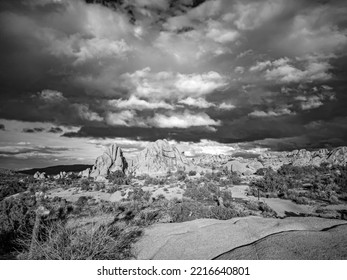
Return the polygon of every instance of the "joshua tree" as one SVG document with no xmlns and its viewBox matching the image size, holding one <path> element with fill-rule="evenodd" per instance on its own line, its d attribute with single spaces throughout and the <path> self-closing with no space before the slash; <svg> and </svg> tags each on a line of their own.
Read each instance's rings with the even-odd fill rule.
<svg viewBox="0 0 347 280">
<path fill-rule="evenodd" d="M 48 216 L 50 213 L 50 211 L 43 206 L 42 205 L 37 208 L 36 213 L 35 221 L 33 229 L 30 247 L 28 255 L 28 258 L 29 260 L 33 258 L 33 254 L 35 246 L 35 243 L 38 238 L 40 227 L 41 222 L 43 218 Z"/>
</svg>

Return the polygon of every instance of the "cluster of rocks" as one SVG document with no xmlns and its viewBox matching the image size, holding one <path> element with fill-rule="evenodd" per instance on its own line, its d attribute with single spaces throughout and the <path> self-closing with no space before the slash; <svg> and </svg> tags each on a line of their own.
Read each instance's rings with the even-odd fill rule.
<svg viewBox="0 0 347 280">
<path fill-rule="evenodd" d="M 199 168 L 226 168 L 232 172 L 236 172 L 242 175 L 250 175 L 256 173 L 257 170 L 270 167 L 275 170 L 286 164 L 291 164 L 295 166 L 319 165 L 323 163 L 334 165 L 346 165 L 347 159 L 347 147 L 340 147 L 332 150 L 322 149 L 315 151 L 308 151 L 304 149 L 290 152 L 271 152 L 262 154 L 259 158 L 244 158 L 240 157 L 234 158 L 229 155 L 204 155 L 189 159 L 174 145 L 170 144 L 167 140 L 158 140 L 155 142 L 151 143 L 134 158 L 127 160 L 124 156 L 121 148 L 115 144 L 109 146 L 101 156 L 97 157 L 93 167 L 80 172 L 78 176 L 87 178 L 91 177 L 98 181 L 104 181 L 107 176 L 111 173 L 117 171 L 136 175 L 147 174 L 151 176 L 158 176 L 179 170 L 183 170 L 187 172 L 192 170 L 199 171 Z M 56 179 L 65 178 L 72 173 L 61 172 L 53 177 Z M 34 178 L 39 179 L 43 179 L 48 176 L 44 173 L 36 172 Z"/>
<path fill-rule="evenodd" d="M 279 169 L 282 165 L 289 164 L 296 166 L 307 166 L 311 165 L 318 166 L 324 163 L 331 165 L 346 165 L 347 161 L 347 147 L 339 147 L 330 151 L 327 149 L 322 149 L 314 151 L 309 151 L 304 149 L 291 151 L 292 152 L 270 152 L 260 155 L 257 159 L 251 158 L 244 158 L 240 157 L 234 158 L 232 156 L 222 155 L 204 155 L 193 159 L 192 163 L 206 167 L 226 168 L 231 171 L 236 172 L 242 175 L 251 175 L 261 168 L 271 168 L 275 170 Z"/>
<path fill-rule="evenodd" d="M 291 151 L 292 152 L 274 152 L 266 153 L 260 156 L 259 160 L 263 163 L 264 167 L 270 167 L 275 170 L 279 168 L 285 164 L 291 164 L 294 166 L 306 166 L 311 165 L 318 166 L 323 163 L 331 165 L 346 165 L 347 161 L 347 147 L 338 147 L 330 151 L 327 149 L 322 149 L 314 151 L 309 151 L 304 149 Z"/>
<path fill-rule="evenodd" d="M 61 179 L 66 178 L 72 174 L 72 172 L 67 173 L 64 171 L 63 171 L 58 174 L 53 176 L 54 179 Z"/>
<path fill-rule="evenodd" d="M 45 172 L 40 172 L 38 171 L 33 175 L 34 179 L 43 179 L 47 178 L 47 176 Z"/>
<path fill-rule="evenodd" d="M 138 154 L 136 158 L 131 161 L 129 167 L 129 171 L 136 175 L 140 174 L 159 175 L 165 174 L 169 171 L 174 172 L 178 170 L 184 170 L 189 171 L 192 167 L 191 161 L 186 158 L 184 154 L 179 151 L 175 145 L 171 145 L 167 140 L 158 140 L 155 142 L 150 144 L 142 151 Z"/>
</svg>

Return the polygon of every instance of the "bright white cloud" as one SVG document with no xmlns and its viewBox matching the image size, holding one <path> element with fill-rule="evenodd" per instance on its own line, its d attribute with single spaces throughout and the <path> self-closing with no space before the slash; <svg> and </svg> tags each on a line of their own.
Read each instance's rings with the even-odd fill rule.
<svg viewBox="0 0 347 280">
<path fill-rule="evenodd" d="M 108 104 L 117 108 L 122 109 L 127 109 L 146 110 L 150 110 L 162 108 L 162 109 L 173 110 L 174 106 L 163 101 L 157 101 L 149 102 L 145 100 L 137 98 L 136 96 L 132 96 L 127 100 L 120 99 L 116 100 L 112 100 L 108 101 Z"/>
<path fill-rule="evenodd" d="M 138 120 L 137 116 L 135 111 L 131 110 L 127 110 L 123 111 L 114 113 L 110 112 L 106 115 L 106 123 L 112 126 L 142 126 L 140 127 L 146 126 L 143 122 Z"/>
<path fill-rule="evenodd" d="M 152 73 L 149 67 L 136 71 L 132 74 L 128 73 L 122 75 L 123 85 L 126 88 L 133 94 L 139 97 L 154 99 L 158 99 L 162 98 L 169 99 L 175 99 L 185 97 L 196 97 L 206 95 L 218 90 L 221 90 L 228 85 L 227 79 L 218 73 L 213 71 L 207 73 L 197 74 L 198 73 L 190 74 L 184 74 L 169 72 L 165 72 Z"/>
<path fill-rule="evenodd" d="M 194 107 L 201 108 L 208 108 L 216 106 L 215 104 L 207 101 L 203 98 L 194 98 L 188 97 L 188 98 L 181 100 L 177 103 L 183 104 Z"/>
<path fill-rule="evenodd" d="M 219 109 L 224 110 L 231 110 L 236 108 L 236 106 L 232 104 L 224 102 L 222 103 L 218 106 Z"/>
<path fill-rule="evenodd" d="M 155 114 L 153 118 L 150 121 L 153 126 L 163 128 L 187 128 L 197 126 L 218 126 L 222 124 L 218 119 L 217 121 L 212 119 L 205 113 L 192 113 L 188 111 L 183 112 L 185 113 L 172 113 L 168 115 L 159 114 Z"/>
</svg>

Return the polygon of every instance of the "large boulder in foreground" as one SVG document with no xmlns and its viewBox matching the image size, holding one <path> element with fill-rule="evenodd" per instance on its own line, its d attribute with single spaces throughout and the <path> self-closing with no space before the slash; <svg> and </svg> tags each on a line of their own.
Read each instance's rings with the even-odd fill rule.
<svg viewBox="0 0 347 280">
<path fill-rule="evenodd" d="M 318 251 L 323 241 L 328 242 L 332 245 L 330 250 L 326 252 L 326 256 L 320 256 L 325 259 L 332 258 L 341 258 L 341 256 L 335 253 L 340 253 L 347 248 L 347 240 L 346 236 L 347 230 L 346 221 L 334 219 L 327 219 L 312 217 L 291 217 L 283 219 L 255 217 L 256 216 L 250 216 L 246 217 L 239 217 L 226 220 L 202 219 L 179 223 L 159 223 L 145 229 L 142 236 L 133 248 L 135 256 L 140 260 L 144 259 L 157 260 L 159 259 L 166 260 L 192 259 L 197 260 L 199 259 L 206 260 L 215 258 L 231 250 L 238 248 L 276 234 L 284 232 L 290 233 L 294 231 L 299 231 L 308 235 L 306 239 L 301 241 L 302 248 L 296 246 L 295 250 L 310 250 L 314 252 Z M 340 225 L 345 225 L 341 234 L 325 238 L 316 234 L 322 232 Z M 274 244 L 271 244 L 262 248 L 263 250 L 271 249 Z M 316 258 L 314 254 L 307 255 L 307 259 Z M 287 252 L 293 254 L 291 247 Z M 342 246 L 342 250 L 335 247 Z M 283 247 L 288 247 L 284 242 Z M 292 255 L 288 255 L 290 257 L 296 258 Z M 287 255 L 282 255 L 284 259 Z"/>
<path fill-rule="evenodd" d="M 126 169 L 128 164 L 126 160 L 120 147 L 115 144 L 110 145 L 112 146 L 107 147 L 106 151 L 100 156 L 96 159 L 95 163 L 92 168 L 90 172 L 89 176 L 95 178 L 99 178 L 101 177 L 106 178 L 109 173 L 117 171 L 125 172 Z M 83 175 L 86 176 L 86 174 Z"/>
<path fill-rule="evenodd" d="M 130 171 L 137 175 L 141 174 L 156 175 L 161 175 L 165 174 L 169 171 L 174 172 L 178 170 L 184 170 L 188 171 L 192 166 L 188 159 L 179 151 L 175 145 L 171 145 L 167 140 L 157 140 L 157 141 L 148 145 L 144 150 L 139 153 L 135 159 L 131 162 L 130 167 Z"/>
</svg>

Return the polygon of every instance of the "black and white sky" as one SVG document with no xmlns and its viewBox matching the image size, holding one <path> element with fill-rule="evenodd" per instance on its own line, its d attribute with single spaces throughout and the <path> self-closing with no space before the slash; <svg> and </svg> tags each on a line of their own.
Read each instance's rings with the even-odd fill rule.
<svg viewBox="0 0 347 280">
<path fill-rule="evenodd" d="M 150 141 L 165 138 L 178 145 L 189 155 L 204 153 L 231 153 L 245 151 L 256 153 L 268 150 L 282 151 L 304 148 L 311 149 L 347 145 L 347 2 L 343 0 L 261 0 L 91 0 L 1 0 L 0 5 L 0 167 L 21 168 L 71 163 L 91 163 L 107 143 L 117 142 L 129 154 L 138 152 Z"/>
</svg>

